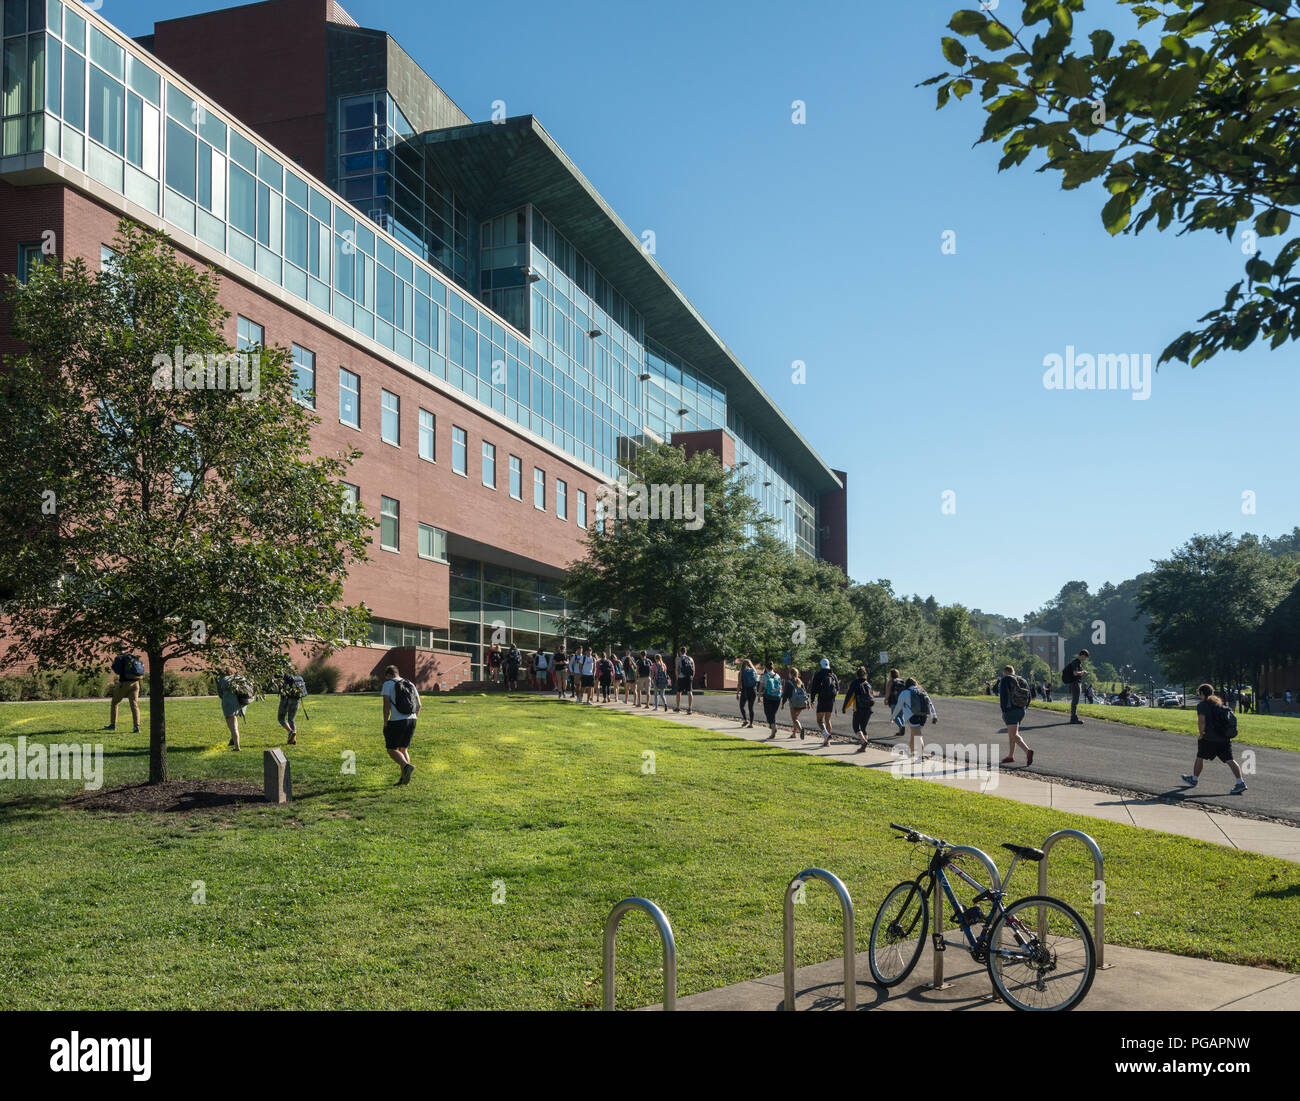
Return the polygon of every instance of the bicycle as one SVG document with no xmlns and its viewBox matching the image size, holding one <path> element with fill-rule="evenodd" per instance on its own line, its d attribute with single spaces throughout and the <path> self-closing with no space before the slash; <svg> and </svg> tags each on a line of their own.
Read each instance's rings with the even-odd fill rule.
<svg viewBox="0 0 1300 1101">
<path fill-rule="evenodd" d="M 1021 859 L 1037 862 L 1045 856 L 1040 849 L 1006 843 L 1002 845 L 1015 856 L 1000 889 L 986 887 L 959 865 L 963 856 L 973 856 L 973 851 L 928 836 L 912 828 L 889 823 L 904 835 L 899 840 L 930 845 L 936 850 L 923 873 L 892 888 L 881 906 L 872 925 L 869 952 L 870 969 L 877 984 L 887 988 L 901 983 L 917 965 L 929 930 L 929 901 L 938 882 L 953 908 L 952 920 L 964 933 L 966 943 L 945 940 L 943 929 L 934 933 L 934 950 L 966 947 L 975 961 L 985 963 L 995 992 L 1011 1008 L 1021 1011 L 1066 1011 L 1079 1004 L 1089 991 L 1097 969 L 1092 935 L 1077 912 L 1059 899 L 1035 894 L 1005 907 L 1006 889 Z M 949 869 L 976 894 L 964 906 L 947 874 Z M 980 908 L 980 902 L 990 905 L 987 916 Z"/>
</svg>

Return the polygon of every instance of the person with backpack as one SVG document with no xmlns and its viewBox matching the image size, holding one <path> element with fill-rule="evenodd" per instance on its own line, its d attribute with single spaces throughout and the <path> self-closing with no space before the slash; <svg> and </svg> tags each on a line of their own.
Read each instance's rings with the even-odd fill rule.
<svg viewBox="0 0 1300 1101">
<path fill-rule="evenodd" d="M 635 660 L 637 679 L 637 691 L 640 706 L 647 709 L 651 708 L 650 694 L 652 663 L 644 649 L 639 652 Z"/>
<path fill-rule="evenodd" d="M 610 694 L 614 676 L 614 664 L 609 655 L 602 654 L 596 664 L 596 673 L 600 689 L 600 702 L 610 702 Z"/>
<path fill-rule="evenodd" d="M 656 653 L 651 666 L 650 680 L 652 688 L 653 700 L 652 710 L 658 710 L 661 703 L 665 712 L 668 710 L 666 702 L 666 691 L 670 684 L 669 672 L 661 654 Z"/>
<path fill-rule="evenodd" d="M 1009 735 L 1009 754 L 999 762 L 1005 764 L 1015 763 L 1014 753 L 1017 745 L 1022 746 L 1026 753 L 1028 766 L 1033 764 L 1034 752 L 1019 734 L 1020 725 L 1025 718 L 1031 697 L 1030 687 L 1026 680 L 1016 674 L 1013 666 L 1007 664 L 998 683 L 998 694 L 1004 723 Z"/>
<path fill-rule="evenodd" d="M 774 661 L 767 660 L 764 673 L 760 676 L 751 664 L 748 669 L 755 677 L 753 696 L 761 696 L 765 719 L 770 729 L 769 741 L 777 737 L 777 715 L 783 702 L 785 684 L 783 679 L 775 670 Z M 748 726 L 754 726 L 752 718 Z M 750 706 L 752 716 L 752 696 Z"/>
<path fill-rule="evenodd" d="M 691 715 L 693 707 L 693 681 L 695 673 L 695 664 L 692 657 L 687 653 L 687 647 L 682 645 L 677 658 L 676 679 L 676 695 L 674 711 L 679 712 L 682 694 L 687 695 L 687 714 Z"/>
<path fill-rule="evenodd" d="M 241 751 L 239 719 L 246 716 L 246 709 L 253 696 L 253 687 L 247 676 L 230 673 L 220 669 L 217 673 L 216 690 L 226 723 L 231 735 L 228 745 L 236 751 Z"/>
<path fill-rule="evenodd" d="M 1237 781 L 1229 794 L 1240 794 L 1248 790 L 1240 769 L 1232 754 L 1232 740 L 1237 736 L 1237 718 L 1232 709 L 1224 704 L 1211 685 L 1203 684 L 1198 687 L 1199 700 L 1197 709 L 1199 735 L 1197 749 L 1197 754 L 1192 774 L 1182 774 L 1182 779 L 1190 788 L 1197 785 L 1206 760 L 1217 759 L 1225 763 Z"/>
<path fill-rule="evenodd" d="M 590 704 L 595 704 L 595 684 L 596 658 L 592 648 L 589 646 L 584 648 L 581 665 L 581 701 Z"/>
<path fill-rule="evenodd" d="M 739 665 L 739 683 L 736 695 L 740 709 L 742 727 L 754 728 L 754 705 L 758 690 L 758 674 L 749 658 L 741 658 Z M 775 725 L 773 724 L 773 736 L 775 736 Z M 746 708 L 748 708 L 748 718 L 746 719 Z"/>
<path fill-rule="evenodd" d="M 860 745 L 856 752 L 865 752 L 868 747 L 868 740 L 866 730 L 874 705 L 874 695 L 865 666 L 859 666 L 853 679 L 848 686 L 841 709 L 842 713 L 852 709 L 853 713 L 852 722 L 854 734 L 858 736 Z"/>
<path fill-rule="evenodd" d="M 383 733 L 388 754 L 400 767 L 401 771 L 397 786 L 408 785 L 415 768 L 410 759 L 409 749 L 422 705 L 417 689 L 411 681 L 402 678 L 397 668 L 391 665 L 384 669 L 385 680 L 381 690 L 384 722 Z"/>
<path fill-rule="evenodd" d="M 117 655 L 111 665 L 111 672 L 119 678 L 113 686 L 110 698 L 110 723 L 102 729 L 109 731 L 115 730 L 119 706 L 123 699 L 127 700 L 133 720 L 133 733 L 140 733 L 140 717 L 139 700 L 141 683 L 146 670 L 143 662 L 135 654 L 123 651 Z"/>
<path fill-rule="evenodd" d="M 1063 684 L 1070 688 L 1071 699 L 1070 724 L 1083 725 L 1083 720 L 1079 718 L 1077 713 L 1079 704 L 1082 684 L 1084 677 L 1083 662 L 1090 657 L 1089 650 L 1081 649 L 1078 654 L 1066 667 L 1062 674 Z"/>
<path fill-rule="evenodd" d="M 831 668 L 829 658 L 821 657 L 818 669 L 808 687 L 809 695 L 814 698 L 818 725 L 823 734 L 822 749 L 829 745 L 831 734 L 831 723 L 838 694 L 839 682 Z"/>
<path fill-rule="evenodd" d="M 497 682 L 501 677 L 503 663 L 501 649 L 496 642 L 492 643 L 487 656 L 487 662 L 490 682 Z"/>
<path fill-rule="evenodd" d="M 809 706 L 809 694 L 797 668 L 792 667 L 787 670 L 787 677 L 782 700 L 789 705 L 792 724 L 791 741 L 797 735 L 802 741 L 804 737 L 804 730 L 798 716 Z"/>
<path fill-rule="evenodd" d="M 906 686 L 899 669 L 892 667 L 889 671 L 884 703 L 890 708 L 893 715 L 892 721 L 897 728 L 895 735 L 904 733 L 906 728 L 904 720 L 894 710 L 900 695 L 905 690 Z"/>
<path fill-rule="evenodd" d="M 534 673 L 534 689 L 539 691 L 545 689 L 549 680 L 549 658 L 545 651 L 539 648 L 536 652 L 533 659 Z"/>
<path fill-rule="evenodd" d="M 629 646 L 625 651 L 623 660 L 625 691 L 625 702 L 634 707 L 641 707 L 641 695 L 638 662 Z"/>
<path fill-rule="evenodd" d="M 552 667 L 553 686 L 558 699 L 563 699 L 569 674 L 568 663 L 569 659 L 562 642 L 552 655 L 551 667 Z"/>
<path fill-rule="evenodd" d="M 517 691 L 520 668 L 523 662 L 522 655 L 513 641 L 503 659 L 506 691 Z"/>
<path fill-rule="evenodd" d="M 927 720 L 937 723 L 938 719 L 933 703 L 924 690 L 914 678 L 908 678 L 895 706 L 894 717 L 903 716 L 909 730 L 909 753 L 915 760 L 923 753 L 924 745 L 922 732 Z"/>
<path fill-rule="evenodd" d="M 283 673 L 279 690 L 280 700 L 277 715 L 277 723 L 289 733 L 286 745 L 296 745 L 296 715 L 303 700 L 308 693 L 304 678 L 289 669 Z"/>
</svg>

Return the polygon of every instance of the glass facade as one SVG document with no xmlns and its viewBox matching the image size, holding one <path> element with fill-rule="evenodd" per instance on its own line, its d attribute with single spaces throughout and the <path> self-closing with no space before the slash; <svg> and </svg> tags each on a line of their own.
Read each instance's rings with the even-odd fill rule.
<svg viewBox="0 0 1300 1101">
<path fill-rule="evenodd" d="M 504 647 L 513 642 L 527 657 L 539 648 L 551 654 L 563 638 L 558 633 L 559 618 L 566 613 L 566 604 L 560 593 L 559 581 L 525 572 L 452 555 L 450 559 L 450 649 L 470 655 L 474 679 L 486 679 L 482 656 L 495 640 Z"/>
<path fill-rule="evenodd" d="M 332 315 L 338 325 L 388 348 L 399 361 L 438 379 L 613 480 L 648 432 L 666 439 L 680 431 L 726 428 L 737 438 L 737 456 L 782 540 L 802 553 L 816 554 L 816 498 L 811 488 L 765 443 L 762 424 L 748 424 L 728 407 L 725 387 L 670 351 L 671 334 L 647 334 L 640 314 L 534 206 L 492 215 L 480 225 L 432 171 L 400 109 L 385 91 L 339 101 L 338 197 L 317 185 L 217 110 L 164 78 L 141 47 L 102 23 L 97 12 L 53 0 L 3 0 L 3 157 L 44 151 L 223 254 L 234 269 L 252 272 L 296 298 Z M 359 379 L 341 373 L 340 417 L 351 425 L 360 421 Z"/>
</svg>

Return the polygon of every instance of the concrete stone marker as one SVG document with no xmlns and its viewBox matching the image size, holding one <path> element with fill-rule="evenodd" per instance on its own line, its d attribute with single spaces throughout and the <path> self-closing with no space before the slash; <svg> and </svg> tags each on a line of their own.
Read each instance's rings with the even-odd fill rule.
<svg viewBox="0 0 1300 1101">
<path fill-rule="evenodd" d="M 266 801 L 277 804 L 284 804 L 292 800 L 290 764 L 282 750 L 275 748 L 264 751 L 264 792 Z"/>
</svg>

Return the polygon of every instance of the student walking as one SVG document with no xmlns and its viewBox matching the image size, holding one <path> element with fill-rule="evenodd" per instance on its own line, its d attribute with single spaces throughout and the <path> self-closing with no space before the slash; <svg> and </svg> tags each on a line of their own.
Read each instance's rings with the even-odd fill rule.
<svg viewBox="0 0 1300 1101">
<path fill-rule="evenodd" d="M 905 683 L 901 676 L 900 670 L 892 667 L 889 671 L 884 703 L 893 711 L 893 723 L 897 727 L 896 734 L 901 734 L 905 732 L 905 721 L 894 711 L 899 697 L 906 687 Z"/>
<path fill-rule="evenodd" d="M 283 673 L 279 692 L 280 698 L 277 714 L 277 722 L 289 735 L 286 744 L 296 746 L 296 715 L 303 700 L 308 693 L 304 678 L 288 670 Z"/>
<path fill-rule="evenodd" d="M 804 731 L 798 717 L 809 705 L 809 697 L 807 689 L 797 668 L 791 667 L 788 672 L 782 700 L 789 705 L 792 724 L 791 741 L 797 735 L 801 741 L 804 737 Z"/>
<path fill-rule="evenodd" d="M 610 702 L 610 694 L 613 682 L 614 670 L 614 664 L 608 655 L 601 655 L 596 664 L 596 673 L 600 691 L 600 702 Z"/>
<path fill-rule="evenodd" d="M 518 683 L 520 668 L 523 662 L 522 655 L 513 642 L 503 658 L 506 687 L 507 691 L 518 691 Z"/>
<path fill-rule="evenodd" d="M 595 704 L 595 688 L 596 658 L 591 647 L 586 647 L 583 652 L 581 676 L 582 701 L 590 704 Z"/>
<path fill-rule="evenodd" d="M 134 654 L 127 652 L 117 654 L 111 665 L 111 671 L 118 679 L 112 690 L 110 698 L 110 722 L 104 729 L 110 731 L 115 730 L 119 706 L 124 698 L 128 703 L 133 721 L 133 733 L 140 733 L 140 716 L 139 701 L 141 681 L 145 673 L 144 663 Z"/>
<path fill-rule="evenodd" d="M 693 681 L 695 673 L 695 664 L 692 657 L 687 653 L 687 647 L 683 645 L 680 648 L 676 663 L 676 694 L 674 711 L 679 712 L 682 694 L 687 696 L 687 714 L 691 715 L 693 706 Z"/>
<path fill-rule="evenodd" d="M 831 723 L 839 688 L 838 680 L 831 669 L 829 659 L 824 657 L 820 661 L 820 666 L 809 685 L 809 694 L 814 698 L 818 725 L 823 734 L 822 749 L 829 745 L 831 734 Z"/>
<path fill-rule="evenodd" d="M 894 717 L 902 716 L 906 723 L 909 733 L 909 754 L 916 759 L 923 753 L 924 743 L 922 732 L 928 717 L 934 724 L 939 721 L 932 701 L 914 678 L 908 678 L 895 706 Z"/>
<path fill-rule="evenodd" d="M 1190 787 L 1196 786 L 1206 760 L 1217 759 L 1225 763 L 1237 781 L 1230 794 L 1239 794 L 1246 791 L 1247 787 L 1238 764 L 1233 758 L 1231 741 L 1237 734 L 1237 722 L 1235 713 L 1227 707 L 1209 684 L 1203 684 L 1198 687 L 1199 700 L 1197 707 L 1199 736 L 1196 757 L 1192 774 L 1182 776 L 1183 781 Z"/>
<path fill-rule="evenodd" d="M 558 699 L 563 699 L 569 675 L 568 656 L 562 644 L 553 654 L 551 663 L 553 682 L 553 686 Z"/>
<path fill-rule="evenodd" d="M 783 680 L 775 670 L 774 662 L 768 659 L 762 678 L 757 678 L 756 670 L 750 667 L 750 671 L 755 673 L 756 679 L 754 694 L 761 693 L 765 719 L 770 729 L 769 741 L 777 737 L 777 715 L 782 704 L 785 688 Z M 752 718 L 749 724 L 752 729 L 753 723 Z M 750 705 L 752 717 L 752 698 Z"/>
<path fill-rule="evenodd" d="M 576 700 L 580 699 L 580 692 L 582 680 L 583 664 L 583 648 L 575 647 L 574 652 L 569 662 L 569 687 L 571 697 Z"/>
<path fill-rule="evenodd" d="M 623 660 L 625 687 L 625 702 L 634 707 L 640 707 L 641 699 L 637 660 L 629 647 L 625 652 Z"/>
<path fill-rule="evenodd" d="M 502 653 L 498 644 L 494 642 L 490 648 L 487 657 L 487 662 L 489 674 L 489 681 L 495 682 L 502 678 Z"/>
<path fill-rule="evenodd" d="M 225 671 L 219 671 L 216 683 L 216 690 L 231 738 L 228 744 L 236 751 L 241 751 L 239 724 L 239 719 L 246 716 L 246 709 L 252 697 L 252 687 L 247 678 L 240 675 L 232 675 Z"/>
<path fill-rule="evenodd" d="M 410 758 L 409 749 L 422 705 L 417 689 L 413 683 L 401 677 L 396 667 L 391 665 L 384 670 L 385 681 L 381 689 L 384 722 L 383 733 L 388 754 L 401 768 L 398 786 L 409 784 L 414 768 Z"/>
<path fill-rule="evenodd" d="M 859 740 L 859 748 L 856 752 L 864 752 L 868 747 L 868 740 L 866 730 L 874 705 L 874 695 L 865 666 L 859 666 L 853 679 L 848 686 L 841 709 L 842 713 L 851 709 L 853 713 L 852 720 L 853 731 Z"/>
<path fill-rule="evenodd" d="M 656 654 L 652 663 L 650 676 L 653 696 L 652 710 L 658 710 L 661 704 L 666 713 L 668 709 L 666 701 L 666 691 L 670 683 L 669 672 L 661 654 Z"/>
<path fill-rule="evenodd" d="M 639 652 L 636 658 L 638 705 L 649 710 L 651 706 L 650 696 L 652 663 L 644 649 Z"/>
<path fill-rule="evenodd" d="M 758 676 L 752 662 L 747 658 L 741 658 L 739 672 L 739 684 L 736 695 L 740 709 L 742 727 L 754 728 L 754 704 L 757 696 L 758 686 Z M 746 718 L 746 709 L 748 709 L 748 718 Z"/>
<path fill-rule="evenodd" d="M 1023 747 L 1026 753 L 1027 765 L 1033 765 L 1034 752 L 1020 735 L 1019 730 L 1027 711 L 1031 695 L 1029 686 L 1025 679 L 1015 674 L 1014 666 L 1006 665 L 998 684 L 998 694 L 1004 723 L 1009 734 L 1009 751 L 1007 756 L 1001 760 L 1002 764 L 1014 763 L 1016 745 Z"/>
<path fill-rule="evenodd" d="M 1090 657 L 1089 650 L 1081 649 L 1075 659 L 1068 663 L 1063 673 L 1063 682 L 1070 688 L 1071 698 L 1070 724 L 1082 724 L 1083 720 L 1079 718 L 1077 713 L 1080 700 L 1081 687 L 1084 678 L 1083 665 L 1084 661 Z"/>
</svg>

